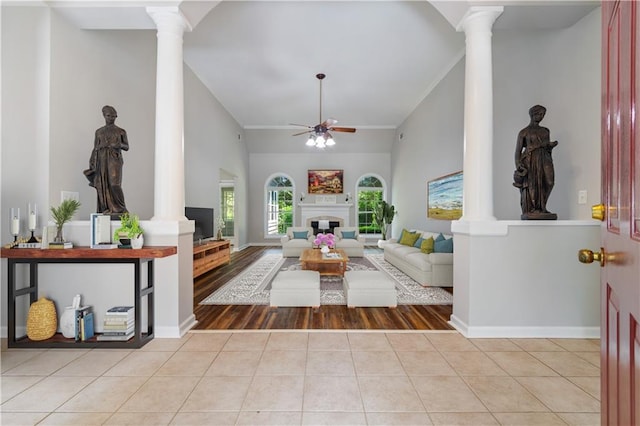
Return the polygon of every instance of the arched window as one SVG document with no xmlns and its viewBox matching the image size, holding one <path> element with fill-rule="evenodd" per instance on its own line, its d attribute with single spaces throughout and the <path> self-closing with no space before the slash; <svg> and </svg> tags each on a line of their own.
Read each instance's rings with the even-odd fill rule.
<svg viewBox="0 0 640 426">
<path fill-rule="evenodd" d="M 266 235 L 275 237 L 285 234 L 288 227 L 293 226 L 294 196 L 294 188 L 291 179 L 284 175 L 276 175 L 270 179 L 267 183 L 265 192 L 266 196 L 266 218 L 265 227 Z"/>
<path fill-rule="evenodd" d="M 385 190 L 385 186 L 381 178 L 371 175 L 365 175 L 358 181 L 357 190 L 357 213 L 359 232 L 361 234 L 381 234 L 381 228 L 376 226 L 373 220 L 373 212 L 377 204 L 384 199 Z"/>
</svg>

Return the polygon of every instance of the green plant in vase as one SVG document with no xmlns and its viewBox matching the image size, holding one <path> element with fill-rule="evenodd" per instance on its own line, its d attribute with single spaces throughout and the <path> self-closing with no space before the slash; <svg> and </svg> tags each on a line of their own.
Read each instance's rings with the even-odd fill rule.
<svg viewBox="0 0 640 426">
<path fill-rule="evenodd" d="M 382 239 L 386 240 L 388 232 L 388 229 L 394 218 L 396 213 L 395 208 L 393 205 L 387 203 L 387 202 L 383 200 L 375 206 L 373 214 L 373 222 L 381 229 L 382 233 Z"/>
<path fill-rule="evenodd" d="M 135 241 L 141 239 L 144 232 L 139 222 L 139 216 L 125 211 L 120 217 L 120 225 L 114 232 L 113 237 L 114 241 L 118 241 L 125 246 L 130 244 L 133 246 Z"/>
<path fill-rule="evenodd" d="M 50 210 L 55 223 L 57 232 L 53 242 L 58 243 L 63 243 L 64 240 L 62 232 L 64 224 L 69 221 L 73 217 L 82 204 L 78 201 L 73 199 L 66 199 L 57 207 L 52 206 Z"/>
</svg>

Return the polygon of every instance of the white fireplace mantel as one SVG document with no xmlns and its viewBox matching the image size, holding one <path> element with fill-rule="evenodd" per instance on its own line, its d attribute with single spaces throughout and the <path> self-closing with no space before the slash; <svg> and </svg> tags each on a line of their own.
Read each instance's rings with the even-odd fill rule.
<svg viewBox="0 0 640 426">
<path fill-rule="evenodd" d="M 300 222 L 301 226 L 307 226 L 307 221 L 311 218 L 318 218 L 323 216 L 340 218 L 343 222 L 343 226 L 350 226 L 350 209 L 355 204 L 349 203 L 321 204 L 320 203 L 297 203 L 301 214 L 301 218 Z"/>
</svg>

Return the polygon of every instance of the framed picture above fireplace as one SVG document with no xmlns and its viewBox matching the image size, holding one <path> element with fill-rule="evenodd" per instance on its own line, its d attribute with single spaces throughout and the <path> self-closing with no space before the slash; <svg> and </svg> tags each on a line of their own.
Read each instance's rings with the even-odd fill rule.
<svg viewBox="0 0 640 426">
<path fill-rule="evenodd" d="M 339 194 L 343 193 L 343 170 L 308 170 L 308 194 Z"/>
</svg>

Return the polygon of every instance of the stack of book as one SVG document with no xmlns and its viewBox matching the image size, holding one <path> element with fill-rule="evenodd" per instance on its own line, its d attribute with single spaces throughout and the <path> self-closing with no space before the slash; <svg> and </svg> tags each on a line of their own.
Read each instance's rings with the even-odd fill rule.
<svg viewBox="0 0 640 426">
<path fill-rule="evenodd" d="M 98 336 L 98 340 L 121 341 L 126 341 L 133 337 L 135 324 L 134 311 L 134 306 L 116 306 L 108 310 L 104 316 L 103 333 Z"/>
</svg>

